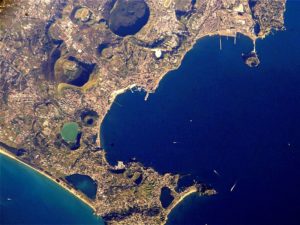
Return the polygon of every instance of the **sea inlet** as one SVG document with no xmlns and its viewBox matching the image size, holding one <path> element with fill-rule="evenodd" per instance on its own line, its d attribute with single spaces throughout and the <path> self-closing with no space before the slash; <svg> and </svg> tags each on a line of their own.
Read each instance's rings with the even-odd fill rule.
<svg viewBox="0 0 300 225">
<path fill-rule="evenodd" d="M 219 37 L 209 37 L 201 39 L 185 57 L 180 68 L 168 74 L 161 82 L 155 94 L 151 94 L 146 102 L 144 101 L 145 93 L 136 91 L 119 96 L 102 124 L 102 143 L 107 152 L 108 161 L 115 164 L 117 160 L 129 161 L 136 160 L 161 172 L 179 173 L 197 181 L 207 183 L 217 189 L 218 195 L 206 198 L 192 195 L 175 208 L 169 217 L 169 224 L 300 224 L 299 214 L 300 210 L 300 84 L 300 62 L 299 58 L 300 48 L 300 2 L 288 0 L 286 18 L 286 31 L 276 33 L 258 41 L 256 47 L 261 63 L 258 68 L 250 68 L 244 64 L 241 55 L 251 51 L 253 47 L 252 43 L 247 37 L 238 36 L 236 46 L 232 38 L 222 37 L 223 51 L 219 50 Z"/>
</svg>

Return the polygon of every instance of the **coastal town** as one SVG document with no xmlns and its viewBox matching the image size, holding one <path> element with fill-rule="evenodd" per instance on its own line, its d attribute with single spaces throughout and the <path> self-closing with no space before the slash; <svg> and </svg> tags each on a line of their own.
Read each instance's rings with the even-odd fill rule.
<svg viewBox="0 0 300 225">
<path fill-rule="evenodd" d="M 200 38 L 213 35 L 236 37 L 241 34 L 253 40 L 253 52 L 246 52 L 240 57 L 249 66 L 258 66 L 260 61 L 255 50 L 256 39 L 262 39 L 272 32 L 284 29 L 284 16 L 286 0 L 155 0 L 103 0 L 95 1 L 85 0 L 69 1 L 31 0 L 9 1 L 1 0 L 0 5 L 0 153 L 26 164 L 68 190 L 87 204 L 109 224 L 164 224 L 173 208 L 189 194 L 212 195 L 216 194 L 216 190 L 209 186 L 196 181 L 189 186 L 178 189 L 178 183 L 181 178 L 180 174 L 160 174 L 153 168 L 148 168 L 136 161 L 125 163 L 120 161 L 117 165 L 110 165 L 106 159 L 106 152 L 101 145 L 100 130 L 102 122 L 117 96 L 134 87 L 143 89 L 148 95 L 156 90 L 162 78 L 170 71 L 179 67 L 184 56 Z M 72 185 L 66 178 L 75 174 L 88 176 L 96 185 L 95 196 L 91 198 Z M 173 200 L 166 205 L 161 202 L 162 189 L 168 189 Z"/>
</svg>

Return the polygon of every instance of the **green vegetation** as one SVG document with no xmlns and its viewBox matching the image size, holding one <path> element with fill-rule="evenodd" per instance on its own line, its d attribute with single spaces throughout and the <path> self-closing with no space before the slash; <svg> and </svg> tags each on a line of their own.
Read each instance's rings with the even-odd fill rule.
<svg viewBox="0 0 300 225">
<path fill-rule="evenodd" d="M 151 182 L 143 183 L 138 189 L 137 197 L 138 196 L 139 196 L 143 198 L 151 198 L 153 196 L 153 192 L 155 188 L 155 185 L 153 181 L 149 181 Z"/>
<path fill-rule="evenodd" d="M 68 122 L 70 123 L 65 123 L 62 128 L 60 133 L 63 139 L 64 140 L 68 143 L 71 144 L 75 144 L 77 142 L 77 138 L 80 132 L 80 130 L 79 125 L 75 122 Z"/>
</svg>

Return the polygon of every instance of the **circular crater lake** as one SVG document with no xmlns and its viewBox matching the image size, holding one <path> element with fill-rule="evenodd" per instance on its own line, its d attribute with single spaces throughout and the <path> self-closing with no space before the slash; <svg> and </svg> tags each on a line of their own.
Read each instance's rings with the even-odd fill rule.
<svg viewBox="0 0 300 225">
<path fill-rule="evenodd" d="M 129 35 L 133 35 L 142 29 L 142 28 L 148 21 L 150 15 L 150 11 L 147 3 L 143 0 L 129 0 L 125 1 L 121 0 L 117 0 L 114 5 L 110 12 L 109 19 L 109 26 L 112 31 L 116 34 L 123 37 Z"/>
</svg>

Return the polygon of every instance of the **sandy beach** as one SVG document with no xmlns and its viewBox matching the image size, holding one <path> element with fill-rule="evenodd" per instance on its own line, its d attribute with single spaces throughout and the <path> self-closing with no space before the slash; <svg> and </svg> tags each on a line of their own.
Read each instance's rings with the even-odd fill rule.
<svg viewBox="0 0 300 225">
<path fill-rule="evenodd" d="M 192 194 L 197 193 L 198 190 L 197 187 L 193 186 L 192 187 L 185 191 L 185 193 L 178 198 L 176 200 L 175 198 L 173 202 L 166 211 L 167 213 L 166 219 L 162 224 L 162 225 L 166 224 L 169 215 L 176 206 L 181 203 L 184 199 Z"/>
<path fill-rule="evenodd" d="M 4 155 L 4 156 L 14 160 L 35 171 L 43 176 L 47 177 L 49 179 L 54 182 L 61 187 L 76 197 L 87 205 L 95 211 L 95 209 L 92 203 L 85 197 L 74 189 L 70 189 L 63 181 L 57 182 L 55 179 L 44 172 L 37 169 L 29 165 L 22 161 L 12 154 L 3 148 L 0 147 L 0 154 Z"/>
<path fill-rule="evenodd" d="M 44 172 L 33 167 L 29 165 L 22 161 L 12 154 L 3 148 L 0 147 L 0 154 L 1 154 L 6 157 L 8 157 L 35 171 L 38 173 L 54 182 L 61 187 L 76 197 L 87 205 L 95 211 L 95 209 L 92 203 L 86 199 L 87 198 L 83 196 L 80 193 L 73 189 L 70 189 L 63 181 L 57 182 L 55 179 Z M 177 199 L 175 199 L 171 206 L 167 209 L 167 215 L 181 202 L 188 196 L 192 194 L 197 192 L 197 188 L 193 186 Z M 167 221 L 167 218 L 163 223 L 164 225 Z M 169 216 L 165 217 L 168 218 L 168 217 Z"/>
</svg>

